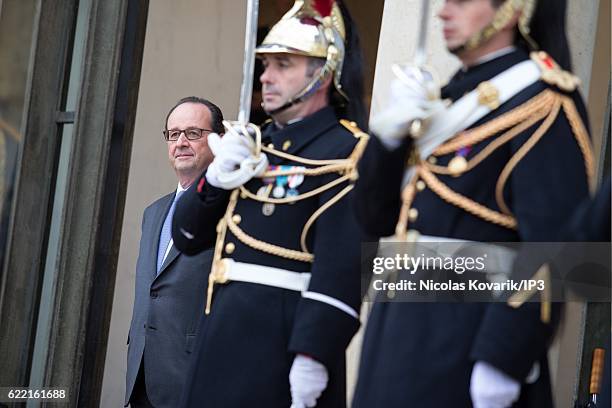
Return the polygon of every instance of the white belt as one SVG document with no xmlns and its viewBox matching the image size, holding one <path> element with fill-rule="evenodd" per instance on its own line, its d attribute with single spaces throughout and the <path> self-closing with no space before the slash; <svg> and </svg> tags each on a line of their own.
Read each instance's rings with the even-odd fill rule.
<svg viewBox="0 0 612 408">
<path fill-rule="evenodd" d="M 306 272 L 295 272 L 273 267 L 247 263 L 237 262 L 229 258 L 223 258 L 220 267 L 215 271 L 218 281 L 237 281 L 260 284 L 270 286 L 301 292 L 306 291 L 310 282 L 311 274 Z"/>
<path fill-rule="evenodd" d="M 428 243 L 440 243 L 442 247 L 452 246 L 452 243 L 463 244 L 469 244 L 470 248 L 480 254 L 487 254 L 486 270 L 482 272 L 500 274 L 504 276 L 508 276 L 512 273 L 512 269 L 517 256 L 517 250 L 496 244 L 465 240 L 455 239 L 444 237 L 421 235 L 417 242 Z M 444 251 L 439 247 L 435 249 L 443 256 L 453 256 L 458 247 L 450 251 Z"/>
<path fill-rule="evenodd" d="M 382 238 L 380 243 L 420 243 L 424 244 L 422 249 L 426 249 L 437 255 L 444 257 L 452 257 L 456 256 L 459 250 L 464 249 L 466 243 L 473 252 L 478 254 L 487 255 L 486 263 L 486 269 L 481 272 L 489 274 L 494 274 L 505 277 L 509 276 L 512 272 L 513 266 L 517 256 L 517 250 L 496 244 L 465 240 L 453 238 L 425 235 L 420 234 L 411 241 L 399 241 L 391 237 Z"/>
<path fill-rule="evenodd" d="M 306 298 L 327 304 L 344 312 L 357 319 L 359 314 L 351 307 L 345 303 L 331 296 L 322 293 L 307 291 L 311 277 L 311 273 L 305 272 L 296 272 L 272 267 L 234 261 L 232 258 L 222 258 L 212 272 L 216 283 L 225 283 L 229 281 L 237 281 L 260 284 L 275 287 L 301 292 L 303 298 Z"/>
</svg>

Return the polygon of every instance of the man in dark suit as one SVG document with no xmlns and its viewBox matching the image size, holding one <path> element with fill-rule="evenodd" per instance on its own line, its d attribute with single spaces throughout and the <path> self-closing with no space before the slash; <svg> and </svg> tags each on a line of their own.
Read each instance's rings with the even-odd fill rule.
<svg viewBox="0 0 612 408">
<path fill-rule="evenodd" d="M 178 101 L 166 117 L 164 136 L 167 143 L 170 162 L 176 173 L 178 180 L 177 190 L 159 199 L 145 209 L 143 219 L 139 255 L 137 263 L 134 306 L 128 341 L 129 345 L 125 404 L 134 407 L 176 407 L 186 378 L 187 366 L 200 315 L 204 312 L 205 284 L 213 254 L 209 250 L 192 257 L 181 254 L 173 244 L 170 233 L 170 227 L 176 201 L 200 176 L 213 159 L 207 140 L 210 132 L 222 132 L 222 114 L 219 108 L 209 101 L 196 97 L 187 97 Z"/>
</svg>

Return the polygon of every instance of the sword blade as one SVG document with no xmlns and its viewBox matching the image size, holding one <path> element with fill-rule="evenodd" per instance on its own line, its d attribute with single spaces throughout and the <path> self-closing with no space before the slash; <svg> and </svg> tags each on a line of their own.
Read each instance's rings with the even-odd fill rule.
<svg viewBox="0 0 612 408">
<path fill-rule="evenodd" d="M 421 5 L 421 17 L 417 41 L 417 47 L 413 58 L 413 62 L 418 68 L 424 65 L 427 59 L 426 42 L 427 44 L 427 35 L 429 16 L 429 5 L 430 0 L 422 0 Z"/>
<path fill-rule="evenodd" d="M 248 123 L 250 118 L 250 113 L 255 60 L 255 52 L 257 33 L 258 12 L 259 6 L 259 0 L 248 0 L 247 4 L 246 27 L 245 31 L 243 77 L 240 92 L 240 98 L 238 116 L 238 121 L 244 124 Z"/>
</svg>

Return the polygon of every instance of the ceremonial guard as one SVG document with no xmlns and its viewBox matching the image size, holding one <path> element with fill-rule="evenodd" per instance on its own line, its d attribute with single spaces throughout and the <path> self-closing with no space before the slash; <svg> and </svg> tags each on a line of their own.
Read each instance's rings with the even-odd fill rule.
<svg viewBox="0 0 612 408">
<path fill-rule="evenodd" d="M 173 226 L 174 243 L 183 253 L 192 254 L 214 246 L 214 260 L 206 295 L 206 305 L 197 340 L 193 367 L 182 405 L 197 407 L 346 407 L 345 350 L 359 326 L 360 288 L 360 244 L 362 237 L 351 206 L 357 163 L 367 142 L 367 136 L 356 124 L 363 120 L 361 61 L 353 26 L 344 5 L 331 1 L 300 1 L 272 29 L 256 51 L 263 63 L 262 86 L 263 107 L 272 119 L 262 130 L 251 124 L 227 123 L 223 138 L 211 133 L 208 140 L 216 158 L 195 188 L 188 190 L 177 205 Z"/>
<path fill-rule="evenodd" d="M 440 13 L 447 47 L 464 65 L 441 91 L 435 85 L 435 75 L 421 66 L 395 66 L 397 78 L 391 85 L 392 105 L 370 121 L 372 136 L 360 165 L 360 176 L 356 190 L 357 214 L 366 231 L 381 237 L 394 235 L 397 241 L 443 241 L 448 239 L 485 242 L 530 241 L 555 241 L 576 205 L 588 195 L 589 180 L 594 174 L 585 110 L 577 89 L 579 80 L 569 72 L 570 60 L 565 31 L 566 0 L 446 0 Z M 554 331 L 554 322 L 558 309 L 544 301 L 509 305 L 505 303 L 374 303 L 366 330 L 353 408 L 393 407 L 549 407 L 553 405 L 546 356 Z"/>
</svg>

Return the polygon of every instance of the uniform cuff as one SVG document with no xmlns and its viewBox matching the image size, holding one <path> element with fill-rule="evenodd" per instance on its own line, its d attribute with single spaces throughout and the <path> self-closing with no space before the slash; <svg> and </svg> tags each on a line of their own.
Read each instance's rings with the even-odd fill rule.
<svg viewBox="0 0 612 408">
<path fill-rule="evenodd" d="M 341 309 L 324 302 L 308 298 L 302 298 L 298 307 L 296 318 L 289 344 L 289 351 L 308 355 L 324 364 L 328 369 L 336 366 L 339 360 L 344 358 L 346 349 L 359 327 L 359 320 Z"/>
<path fill-rule="evenodd" d="M 540 322 L 540 303 L 527 303 L 515 310 L 504 304 L 494 304 L 489 307 L 473 344 L 470 354 L 471 361 L 484 361 L 496 367 L 520 382 L 524 382 L 535 362 L 546 356 L 547 349 L 553 334 L 553 326 Z"/>
</svg>

